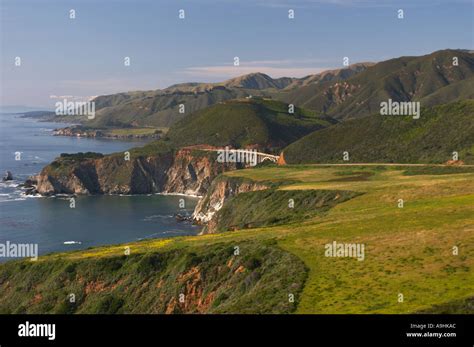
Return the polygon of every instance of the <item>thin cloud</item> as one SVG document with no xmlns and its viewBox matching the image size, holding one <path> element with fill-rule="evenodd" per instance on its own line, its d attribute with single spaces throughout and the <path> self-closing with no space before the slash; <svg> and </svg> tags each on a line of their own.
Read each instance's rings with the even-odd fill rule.
<svg viewBox="0 0 474 347">
<path fill-rule="evenodd" d="M 329 69 L 320 65 L 328 62 L 326 61 L 315 59 L 301 59 L 299 60 L 285 59 L 283 60 L 269 60 L 247 61 L 240 61 L 240 66 L 235 66 L 230 64 L 193 67 L 189 67 L 183 70 L 182 73 L 193 78 L 205 78 L 212 79 L 237 77 L 245 74 L 258 72 L 266 74 L 274 78 L 285 77 L 302 77 Z M 315 63 L 320 66 L 315 67 Z"/>
<path fill-rule="evenodd" d="M 62 95 L 50 95 L 49 98 L 52 99 L 57 99 L 62 100 L 66 99 L 72 101 L 88 101 L 92 100 L 96 97 L 97 97 L 96 95 L 92 96 L 88 96 Z"/>
<path fill-rule="evenodd" d="M 283 68 L 267 66 L 252 67 L 250 66 L 210 66 L 206 67 L 194 67 L 188 68 L 182 73 L 198 78 L 207 78 L 212 79 L 221 77 L 224 78 L 230 78 L 251 73 L 255 73 L 258 72 L 267 74 L 274 78 L 285 77 L 302 77 L 320 72 L 326 69 L 321 68 Z"/>
</svg>

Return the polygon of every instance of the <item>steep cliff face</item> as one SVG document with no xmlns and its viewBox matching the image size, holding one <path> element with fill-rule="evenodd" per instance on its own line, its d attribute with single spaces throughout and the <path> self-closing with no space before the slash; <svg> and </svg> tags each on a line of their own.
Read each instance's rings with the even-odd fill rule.
<svg viewBox="0 0 474 347">
<path fill-rule="evenodd" d="M 172 157 L 165 154 L 157 157 L 133 158 L 126 160 L 122 157 L 117 155 L 109 156 L 97 159 L 83 158 L 79 160 L 58 159 L 43 169 L 37 177 L 37 192 L 42 195 L 65 194 L 134 194 L 158 192 L 164 183 L 164 172 L 170 164 Z"/>
<path fill-rule="evenodd" d="M 204 198 L 199 201 L 192 216 L 195 222 L 203 226 L 200 234 L 206 234 L 271 226 L 298 223 L 324 214 L 338 204 L 360 195 L 360 193 L 342 190 L 281 190 L 277 188 L 284 182 L 256 181 L 245 178 L 226 175 L 220 175 L 213 182 Z"/>
<path fill-rule="evenodd" d="M 54 314 L 165 314 L 233 313 L 248 314 L 286 314 L 295 311 L 308 272 L 303 262 L 294 255 L 281 249 L 274 243 L 253 240 L 237 242 L 242 254 L 234 255 L 235 242 L 189 246 L 163 251 L 144 242 L 132 247 L 133 251 L 128 257 L 121 254 L 93 257 L 66 257 L 60 260 L 46 256 L 39 262 L 24 261 L 7 262 L 0 267 L 0 313 L 5 314 Z M 76 302 L 72 303 L 64 299 L 64 293 L 76 293 Z M 295 303 L 282 299 L 287 297 L 289 292 L 295 295 Z"/>
<path fill-rule="evenodd" d="M 236 169 L 240 166 L 235 163 L 218 163 L 212 153 L 206 153 L 195 151 L 188 149 L 181 149 L 175 156 L 172 164 L 167 171 L 167 177 L 166 182 L 163 188 L 163 192 L 172 193 L 179 193 L 195 195 L 204 195 L 208 190 L 213 180 L 222 172 Z"/>
<path fill-rule="evenodd" d="M 65 194 L 122 194 L 177 193 L 202 195 L 206 192 L 212 181 L 216 176 L 225 171 L 237 168 L 235 164 L 225 164 L 215 161 L 212 156 L 184 149 L 175 153 L 169 152 L 148 156 L 133 157 L 126 161 L 122 155 L 111 155 L 98 158 L 82 158 L 78 159 L 60 158 L 44 168 L 37 178 L 37 192 L 42 195 Z"/>
<path fill-rule="evenodd" d="M 245 179 L 220 176 L 213 181 L 205 197 L 198 202 L 193 214 L 193 218 L 195 222 L 204 226 L 200 234 L 216 233 L 216 220 L 214 217 L 216 213 L 220 210 L 228 199 L 242 193 L 267 189 L 270 188 L 266 184 Z"/>
<path fill-rule="evenodd" d="M 97 175 L 94 164 L 95 160 L 93 159 L 83 161 L 76 167 L 72 168 L 68 168 L 56 162 L 54 162 L 43 169 L 41 173 L 36 177 L 37 183 L 36 189 L 38 193 L 43 195 L 62 194 L 90 194 L 95 193 L 98 189 L 96 179 Z"/>
</svg>

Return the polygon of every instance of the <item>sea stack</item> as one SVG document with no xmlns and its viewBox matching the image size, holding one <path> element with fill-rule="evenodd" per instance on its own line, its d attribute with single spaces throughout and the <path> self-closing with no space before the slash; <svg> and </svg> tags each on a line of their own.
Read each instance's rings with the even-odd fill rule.
<svg viewBox="0 0 474 347">
<path fill-rule="evenodd" d="M 11 172 L 12 171 L 6 171 L 3 178 L 3 181 L 8 181 L 13 180 L 13 176 Z"/>
</svg>

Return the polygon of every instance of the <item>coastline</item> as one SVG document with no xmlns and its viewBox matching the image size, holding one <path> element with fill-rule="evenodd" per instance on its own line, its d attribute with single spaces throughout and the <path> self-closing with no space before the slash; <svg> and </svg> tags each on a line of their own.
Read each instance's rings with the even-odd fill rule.
<svg viewBox="0 0 474 347">
<path fill-rule="evenodd" d="M 172 198 L 173 194 L 163 194 L 171 197 L 161 199 L 152 194 L 137 194 L 131 195 L 108 194 L 103 196 L 91 196 L 87 199 L 80 197 L 76 200 L 76 209 L 70 209 L 68 200 L 75 195 L 61 194 L 49 196 L 38 194 L 27 194 L 24 184 L 29 177 L 38 175 L 44 167 L 60 155 L 60 151 L 70 153 L 91 151 L 105 153 L 112 153 L 143 145 L 146 141 L 102 139 L 100 138 L 80 139 L 52 135 L 53 129 L 58 126 L 58 122 L 46 122 L 33 117 L 21 117 L 17 114 L 7 113 L 2 116 L 2 129 L 5 135 L 4 140 L 12 144 L 15 151 L 21 152 L 21 160 L 15 160 L 10 148 L 2 148 L 2 171 L 7 170 L 13 172 L 13 180 L 2 181 L 0 188 L 1 207 L 0 222 L 0 237 L 15 243 L 37 243 L 41 245 L 40 250 L 41 255 L 131 242 L 152 237 L 157 239 L 196 234 L 200 231 L 194 226 L 179 223 L 173 214 L 179 213 L 177 198 Z M 185 203 L 190 209 L 187 213 L 192 213 L 197 197 L 182 195 L 190 200 Z M 63 244 L 72 240 L 83 242 L 80 244 Z M 90 217 L 83 220 L 79 218 L 80 213 Z M 19 259 L 1 259 L 3 263 Z"/>
<path fill-rule="evenodd" d="M 204 197 L 203 195 L 199 195 L 182 193 L 165 192 L 161 192 L 159 193 L 155 193 L 155 195 L 173 196 L 182 196 L 192 198 L 202 199 Z M 140 194 L 135 194 L 138 195 L 142 195 Z"/>
</svg>

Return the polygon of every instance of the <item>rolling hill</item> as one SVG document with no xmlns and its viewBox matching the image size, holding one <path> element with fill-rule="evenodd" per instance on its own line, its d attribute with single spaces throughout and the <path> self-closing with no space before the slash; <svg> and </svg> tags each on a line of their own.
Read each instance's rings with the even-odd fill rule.
<svg viewBox="0 0 474 347">
<path fill-rule="evenodd" d="M 47 313 L 93 313 L 97 314 L 130 313 L 250 313 L 359 314 L 452 313 L 473 313 L 474 283 L 472 279 L 474 236 L 472 229 L 474 174 L 455 167 L 449 172 L 428 172 L 439 168 L 431 166 L 421 169 L 429 171 L 421 175 L 407 176 L 411 166 L 341 166 L 296 165 L 265 167 L 228 172 L 221 176 L 221 181 L 270 182 L 279 187 L 258 193 L 246 192 L 225 199 L 219 221 L 225 227 L 240 223 L 245 214 L 258 223 L 230 232 L 163 239 L 148 239 L 132 243 L 90 248 L 79 251 L 41 255 L 37 261 L 21 260 L 0 264 L 0 314 Z M 328 257 L 325 253 L 325 246 L 335 241 L 342 243 L 356 243 L 365 245 L 364 261 L 349 257 Z M 295 215 L 288 220 L 287 202 L 290 197 L 295 200 Z M 314 209 L 304 209 L 310 201 L 323 202 Z M 453 257 L 451 245 L 459 245 L 460 254 Z M 399 197 L 406 201 L 404 208 L 396 207 Z M 69 294 L 76 293 L 76 302 L 70 303 Z M 131 255 L 124 255 L 124 247 L 131 247 Z M 400 304 L 397 293 L 403 293 L 405 300 Z M 178 301 L 180 294 L 185 294 L 185 302 Z M 288 294 L 294 294 L 294 302 L 289 302 Z M 235 246 L 239 246 L 240 254 L 235 256 Z"/>
<path fill-rule="evenodd" d="M 358 119 L 348 120 L 327 128 L 316 131 L 302 138 L 284 149 L 284 155 L 286 162 L 290 164 L 303 163 L 343 163 L 343 151 L 349 152 L 351 159 L 345 163 L 365 162 L 406 163 L 444 163 L 452 159 L 452 152 L 457 151 L 460 159 L 466 163 L 474 163 L 474 100 L 464 100 L 448 104 L 441 105 L 428 109 L 422 109 L 420 119 L 415 120 L 411 117 L 401 116 L 383 116 L 376 114 Z"/>
<path fill-rule="evenodd" d="M 331 70 L 297 79 L 285 77 L 274 79 L 264 73 L 252 73 L 227 80 L 220 83 L 185 83 L 173 85 L 165 89 L 150 91 L 138 91 L 100 96 L 94 99 L 96 106 L 96 119 L 85 122 L 85 125 L 98 128 L 105 127 L 143 126 L 168 127 L 193 112 L 227 100 L 243 98 L 251 95 L 262 96 L 272 96 L 278 99 L 278 93 L 283 90 L 291 90 L 301 86 L 305 86 L 330 81 L 338 81 L 343 80 L 362 71 L 371 64 L 355 64 L 343 69 Z M 185 104 L 185 113 L 179 113 L 179 104 Z"/>
<path fill-rule="evenodd" d="M 351 65 L 346 68 L 339 69 L 327 70 L 317 74 L 307 76 L 303 78 L 298 79 L 294 79 L 291 84 L 284 88 L 284 90 L 290 90 L 301 87 L 320 83 L 341 81 L 353 76 L 365 70 L 369 67 L 374 65 L 374 63 L 366 62 L 364 63 L 356 63 Z"/>
<path fill-rule="evenodd" d="M 238 148 L 255 146 L 262 150 L 276 151 L 317 129 L 321 129 L 336 122 L 328 117 L 317 117 L 302 109 L 296 107 L 293 114 L 288 114 L 288 105 L 281 102 L 268 99 L 253 98 L 227 101 L 196 112 L 184 118 L 170 128 L 166 138 L 177 147 L 202 144 L 216 146 L 224 146 L 228 145 Z"/>
<path fill-rule="evenodd" d="M 229 89 L 224 87 L 216 86 L 206 90 L 200 91 L 188 91 L 174 90 L 171 92 L 162 91 L 152 92 L 142 92 L 135 94 L 140 96 L 120 95 L 115 95 L 107 97 L 101 97 L 100 102 L 101 105 L 111 105 L 97 110 L 95 120 L 84 123 L 88 126 L 93 127 L 109 127 L 142 126 L 168 127 L 189 114 L 213 104 L 226 100 L 241 98 L 249 95 L 245 90 L 237 89 Z M 179 104 L 185 105 L 185 112 L 179 113 Z"/>
<path fill-rule="evenodd" d="M 151 127 L 169 127 L 191 113 L 224 101 L 252 96 L 264 96 L 292 104 L 339 119 L 345 119 L 361 117 L 378 111 L 379 103 L 390 98 L 396 101 L 420 101 L 424 107 L 474 97 L 474 54 L 465 50 L 444 50 L 417 57 L 401 57 L 377 63 L 359 63 L 340 69 L 330 70 L 300 78 L 281 77 L 275 79 L 263 73 L 252 73 L 234 78 L 218 83 L 180 83 L 164 89 L 148 91 L 136 91 L 99 96 L 94 99 L 96 106 L 96 119 L 89 121 L 85 120 L 82 124 L 92 128 Z M 458 66 L 453 66 L 453 56 L 458 58 Z M 180 112 L 179 108 L 182 103 L 185 107 L 184 112 Z"/>
<path fill-rule="evenodd" d="M 362 117 L 379 111 L 380 103 L 390 98 L 396 101 L 420 101 L 422 106 L 432 106 L 437 104 L 455 101 L 464 98 L 474 98 L 474 54 L 465 50 L 444 50 L 418 57 L 402 57 L 381 62 L 367 68 L 363 71 L 342 81 L 318 83 L 306 85 L 287 91 L 283 91 L 273 97 L 314 111 L 332 116 L 338 119 L 346 119 Z M 455 56 L 459 65 L 453 66 L 453 60 Z"/>
<path fill-rule="evenodd" d="M 34 179 L 34 190 L 42 195 L 63 194 L 138 194 L 166 192 L 200 195 L 206 190 L 214 178 L 223 171 L 235 169 L 241 167 L 240 163 L 216 161 L 216 152 L 202 151 L 202 146 L 191 148 L 182 148 L 197 145 L 201 145 L 221 147 L 228 146 L 235 148 L 250 148 L 268 152 L 279 153 L 284 147 L 305 135 L 336 122 L 329 117 L 317 117 L 297 107 L 292 115 L 288 113 L 288 105 L 278 101 L 253 98 L 224 102 L 193 113 L 172 126 L 165 137 L 142 146 L 130 149 L 126 158 L 122 152 L 105 155 L 94 153 L 62 154 L 42 170 Z"/>
</svg>

